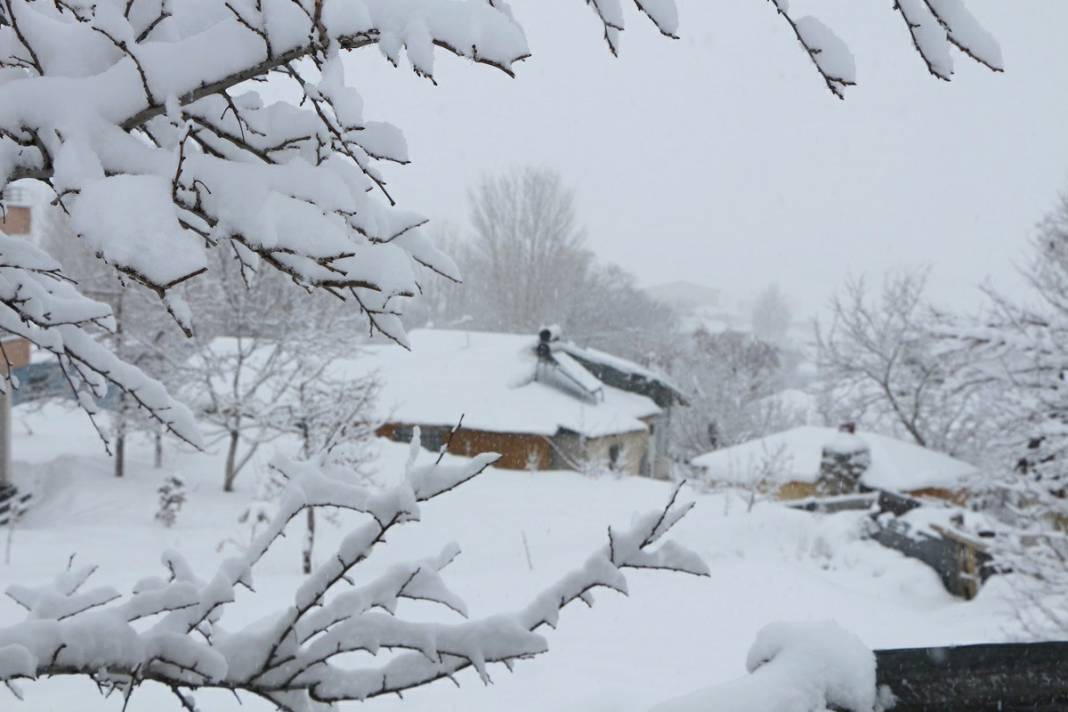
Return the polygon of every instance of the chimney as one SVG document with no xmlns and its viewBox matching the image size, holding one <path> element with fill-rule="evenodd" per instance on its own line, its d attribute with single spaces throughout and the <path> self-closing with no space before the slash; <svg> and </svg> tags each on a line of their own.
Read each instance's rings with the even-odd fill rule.
<svg viewBox="0 0 1068 712">
<path fill-rule="evenodd" d="M 555 325 L 542 327 L 539 331 L 539 341 L 536 348 L 536 352 L 540 360 L 547 361 L 551 361 L 551 343 L 559 340 L 560 334 L 560 328 Z"/>
<path fill-rule="evenodd" d="M 855 423 L 850 422 L 842 424 L 834 438 L 823 447 L 820 466 L 820 474 L 817 483 L 817 493 L 826 496 L 854 493 L 859 490 L 861 478 L 871 465 L 871 456 L 870 449 L 863 439 L 857 436 Z"/>
</svg>

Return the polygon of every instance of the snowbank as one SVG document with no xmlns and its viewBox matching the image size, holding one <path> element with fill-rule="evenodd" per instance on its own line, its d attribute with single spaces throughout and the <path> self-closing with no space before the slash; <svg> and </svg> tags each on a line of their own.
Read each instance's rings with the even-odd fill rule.
<svg viewBox="0 0 1068 712">
<path fill-rule="evenodd" d="M 857 637 L 834 622 L 816 623 L 775 623 L 762 628 L 748 653 L 746 667 L 750 675 L 728 683 L 697 692 L 655 707 L 651 712 L 814 712 L 832 705 L 854 712 L 872 712 L 876 701 L 876 663 L 874 655 Z"/>
</svg>

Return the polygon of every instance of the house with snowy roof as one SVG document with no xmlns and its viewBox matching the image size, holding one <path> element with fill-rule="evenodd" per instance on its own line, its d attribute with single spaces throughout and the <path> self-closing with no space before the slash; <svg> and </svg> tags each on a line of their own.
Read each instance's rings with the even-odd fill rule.
<svg viewBox="0 0 1068 712">
<path fill-rule="evenodd" d="M 977 472 L 974 466 L 933 450 L 880 434 L 856 431 L 850 425 L 839 428 L 802 426 L 707 453 L 692 460 L 692 465 L 701 470 L 708 481 L 733 486 L 762 489 L 786 500 L 870 490 L 882 490 L 950 500 L 961 500 L 968 482 Z"/>
<path fill-rule="evenodd" d="M 490 451 L 502 454 L 497 466 L 508 469 L 581 469 L 594 462 L 624 473 L 657 477 L 668 475 L 667 441 L 672 409 L 687 402 L 680 390 L 661 374 L 624 359 L 563 340 L 553 327 L 532 335 L 440 330 L 415 330 L 409 334 L 411 351 L 384 344 L 371 346 L 359 358 L 362 367 L 376 372 L 381 383 L 379 402 L 385 424 L 378 430 L 380 436 L 407 442 L 419 425 L 422 446 L 434 450 L 447 445 L 450 452 L 466 455 Z M 463 415 L 463 428 L 449 437 Z"/>
</svg>

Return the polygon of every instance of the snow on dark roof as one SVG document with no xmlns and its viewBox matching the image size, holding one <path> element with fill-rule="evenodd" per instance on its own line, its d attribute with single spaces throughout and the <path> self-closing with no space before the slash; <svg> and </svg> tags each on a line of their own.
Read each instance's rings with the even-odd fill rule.
<svg viewBox="0 0 1068 712">
<path fill-rule="evenodd" d="M 623 358 L 592 348 L 580 347 L 569 341 L 558 341 L 551 344 L 554 351 L 567 353 L 596 375 L 604 383 L 620 388 L 645 394 L 654 400 L 659 406 L 664 407 L 676 404 L 686 405 L 688 402 L 682 390 L 663 374 Z"/>
</svg>

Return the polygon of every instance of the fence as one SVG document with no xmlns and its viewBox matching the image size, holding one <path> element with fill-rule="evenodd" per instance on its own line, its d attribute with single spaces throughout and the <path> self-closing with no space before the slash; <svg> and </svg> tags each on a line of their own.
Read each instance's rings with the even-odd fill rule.
<svg viewBox="0 0 1068 712">
<path fill-rule="evenodd" d="M 876 651 L 878 684 L 889 688 L 896 700 L 891 712 L 972 712 L 990 710 L 1048 712 L 1068 710 L 1068 642 L 1046 642 L 1042 643 L 989 644 L 931 648 L 901 649 Z"/>
</svg>

